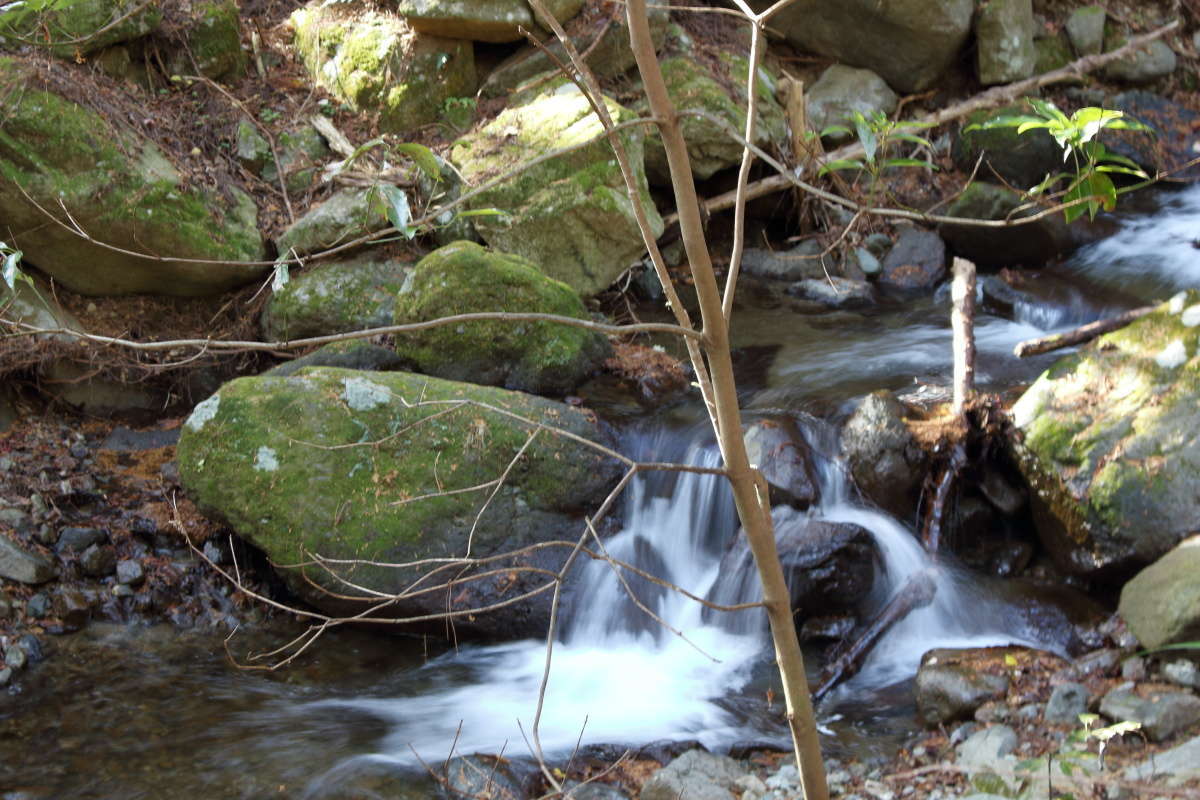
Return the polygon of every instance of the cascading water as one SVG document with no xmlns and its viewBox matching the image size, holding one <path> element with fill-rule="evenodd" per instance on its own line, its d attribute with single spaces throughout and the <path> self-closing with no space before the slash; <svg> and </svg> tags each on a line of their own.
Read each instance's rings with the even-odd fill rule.
<svg viewBox="0 0 1200 800">
<path fill-rule="evenodd" d="M 538 732 L 547 757 L 567 755 L 578 743 L 639 743 L 667 739 L 696 739 L 715 749 L 739 740 L 773 738 L 783 741 L 783 726 L 767 731 L 732 711 L 725 699 L 745 687 L 770 655 L 764 619 L 757 610 L 713 614 L 696 601 L 624 571 L 624 584 L 607 561 L 593 561 L 582 570 L 554 654 Z M 423 666 L 425 690 L 418 696 L 324 701 L 309 706 L 352 708 L 384 720 L 390 727 L 380 753 L 361 759 L 403 766 L 472 752 L 526 754 L 546 658 L 545 642 L 529 641 L 463 649 Z M 760 599 L 750 559 L 731 571 L 726 554 L 734 542 L 738 524 L 725 481 L 708 474 L 662 474 L 638 480 L 629 488 L 623 529 L 604 543 L 608 554 L 717 603 L 728 605 Z M 949 566 L 937 569 L 937 594 L 932 604 L 913 613 L 884 637 L 853 684 L 854 691 L 895 683 L 913 676 L 921 653 L 933 647 L 1031 642 L 994 601 L 966 595 L 971 583 Z M 889 516 L 857 505 L 840 464 L 819 459 L 824 502 L 808 513 L 816 518 L 862 526 L 874 536 L 883 566 L 874 597 L 880 605 L 912 575 L 933 565 L 910 531 Z M 717 464 L 716 450 L 697 435 L 682 448 L 678 435 L 637 436 L 629 451 L 706 466 Z M 830 452 L 828 425 L 816 423 L 805 435 L 826 440 L 814 452 Z M 630 598 L 628 588 L 658 619 L 651 617 Z"/>
</svg>

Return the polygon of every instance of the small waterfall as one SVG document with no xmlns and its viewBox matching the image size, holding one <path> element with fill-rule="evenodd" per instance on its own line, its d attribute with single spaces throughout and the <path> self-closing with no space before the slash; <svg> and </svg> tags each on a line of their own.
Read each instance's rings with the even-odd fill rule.
<svg viewBox="0 0 1200 800">
<path fill-rule="evenodd" d="M 693 600 L 624 571 L 627 583 L 672 632 L 640 610 L 607 562 L 593 561 L 583 570 L 556 644 L 539 732 L 546 755 L 566 755 L 579 743 L 641 743 L 665 739 L 697 739 L 713 749 L 740 740 L 784 736 L 783 728 L 765 731 L 733 712 L 725 699 L 746 686 L 771 654 L 764 619 L 758 610 L 714 614 Z M 369 760 L 407 767 L 473 751 L 525 755 L 545 660 L 545 642 L 525 641 L 499 645 L 466 647 L 426 664 L 419 677 L 426 690 L 417 696 L 320 701 L 308 707 L 353 709 L 385 721 L 390 726 L 381 752 Z M 661 473 L 636 480 L 627 493 L 623 530 L 605 540 L 607 553 L 717 603 L 730 604 L 761 599 L 751 560 L 728 560 L 738 527 L 729 489 L 719 477 L 688 473 Z M 881 687 L 913 676 L 921 653 L 935 646 L 970 646 L 1026 640 L 1004 624 L 1005 615 L 984 597 L 972 596 L 974 582 L 949 567 L 939 568 L 936 599 L 885 634 L 852 686 Z M 932 565 L 911 532 L 889 516 L 856 503 L 844 471 L 835 459 L 818 457 L 823 502 L 809 513 L 812 518 L 861 526 L 872 533 L 883 563 L 872 604 L 880 605 L 902 586 L 907 577 Z M 682 460 L 695 465 L 716 466 L 716 448 L 701 435 L 659 433 L 634 435 L 628 453 L 647 460 Z M 834 453 L 835 431 L 816 421 L 804 431 L 815 453 Z M 790 508 L 776 513 L 802 515 Z"/>
</svg>

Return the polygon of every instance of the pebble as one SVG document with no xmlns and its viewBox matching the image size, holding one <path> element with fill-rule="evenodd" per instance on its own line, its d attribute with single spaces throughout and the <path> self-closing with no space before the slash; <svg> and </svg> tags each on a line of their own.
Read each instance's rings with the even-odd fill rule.
<svg viewBox="0 0 1200 800">
<path fill-rule="evenodd" d="M 76 527 L 63 527 L 59 533 L 57 548 L 61 552 L 81 552 L 92 546 L 105 542 L 108 538 L 107 530 L 100 528 Z"/>
<path fill-rule="evenodd" d="M 204 556 L 214 564 L 219 565 L 223 564 L 225 560 L 225 554 L 224 549 L 214 542 L 209 541 L 204 544 L 203 551 Z"/>
<path fill-rule="evenodd" d="M 1192 661 L 1185 659 L 1169 662 L 1162 667 L 1162 672 L 1166 679 L 1178 685 L 1194 688 L 1200 688 L 1200 668 Z"/>
<path fill-rule="evenodd" d="M 1146 677 L 1146 662 L 1144 658 L 1135 656 L 1123 661 L 1121 665 L 1121 676 L 1124 680 L 1143 681 Z"/>
<path fill-rule="evenodd" d="M 116 558 L 114 550 L 110 547 L 92 544 L 80 555 L 80 564 L 85 574 L 94 577 L 103 577 L 112 573 L 116 566 Z"/>
<path fill-rule="evenodd" d="M 1086 712 L 1089 698 L 1089 689 L 1080 683 L 1062 683 L 1055 687 L 1047 704 L 1044 716 L 1045 722 L 1053 724 L 1077 724 L 1079 715 Z"/>
<path fill-rule="evenodd" d="M 10 668 L 15 671 L 19 671 L 25 667 L 27 662 L 27 654 L 20 646 L 14 645 L 10 645 L 4 648 L 4 663 Z"/>
<path fill-rule="evenodd" d="M 144 579 L 144 571 L 141 563 L 135 560 L 126 559 L 118 562 L 116 568 L 116 576 L 119 583 L 134 586 L 141 584 Z"/>
<path fill-rule="evenodd" d="M 112 587 L 112 594 L 116 597 L 130 597 L 135 595 L 134 591 L 128 584 L 122 583 L 118 583 Z"/>
<path fill-rule="evenodd" d="M 71 456 L 77 459 L 82 459 L 88 456 L 90 451 L 84 444 L 74 444 L 68 449 Z"/>
<path fill-rule="evenodd" d="M 26 604 L 25 611 L 25 617 L 32 619 L 38 619 L 46 617 L 50 614 L 51 606 L 50 600 L 48 596 L 42 592 L 38 592 L 30 597 Z"/>
</svg>

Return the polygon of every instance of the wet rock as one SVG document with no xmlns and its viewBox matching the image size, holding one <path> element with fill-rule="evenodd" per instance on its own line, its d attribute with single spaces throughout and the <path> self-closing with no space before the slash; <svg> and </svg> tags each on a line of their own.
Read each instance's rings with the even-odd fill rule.
<svg viewBox="0 0 1200 800">
<path fill-rule="evenodd" d="M 1106 19 L 1106 10 L 1097 4 L 1076 9 L 1070 13 L 1065 25 L 1067 34 L 1074 50 L 1077 55 L 1082 56 L 1100 53 L 1103 45 L 1104 31 Z"/>
<path fill-rule="evenodd" d="M 1193 660 L 1181 659 L 1166 663 L 1162 667 L 1162 675 L 1177 685 L 1193 688 L 1200 688 L 1200 667 Z"/>
<path fill-rule="evenodd" d="M 1200 586 L 1194 578 L 1200 571 L 1200 536 L 1191 536 L 1153 564 L 1140 572 L 1122 588 L 1119 612 L 1131 631 L 1146 648 L 1154 649 L 1165 645 L 1197 640 L 1200 636 Z"/>
<path fill-rule="evenodd" d="M 66 527 L 59 531 L 56 549 L 61 553 L 72 553 L 81 552 L 93 545 L 105 543 L 109 537 L 108 530 L 101 528 L 75 527 Z"/>
<path fill-rule="evenodd" d="M 475 187 L 568 142 L 583 146 L 570 154 L 541 163 L 475 196 L 469 205 L 472 209 L 501 208 L 507 214 L 475 218 L 475 229 L 492 248 L 529 259 L 549 277 L 562 281 L 586 298 L 606 289 L 643 251 L 642 238 L 626 194 L 624 182 L 607 139 L 588 102 L 574 85 L 562 79 L 545 84 L 537 95 L 521 105 L 507 108 L 490 122 L 455 142 L 450 157 L 468 186 Z M 649 195 L 643 168 L 643 133 L 638 129 L 620 133 L 629 156 L 644 206 L 648 211 L 650 226 L 656 236 L 662 233 L 662 222 Z M 606 101 L 616 123 L 631 120 L 636 115 L 611 100 Z"/>
<path fill-rule="evenodd" d="M 299 563 L 307 550 L 333 558 L 352 558 L 395 563 L 434 557 L 460 557 L 470 544 L 473 555 L 496 555 L 539 542 L 578 533 L 578 516 L 602 501 L 620 473 L 617 462 L 562 436 L 542 435 L 529 442 L 529 427 L 490 406 L 599 442 L 611 441 L 605 428 L 586 411 L 530 395 L 401 372 L 365 373 L 318 366 L 288 378 L 258 376 L 235 379 L 195 408 L 184 425 L 177 452 L 184 486 L 203 508 L 220 515 L 239 534 L 280 564 Z M 388 607 L 394 615 L 437 614 L 450 606 L 464 611 L 533 589 L 543 578 L 515 569 L 526 565 L 557 569 L 567 552 L 543 550 L 506 562 L 515 572 L 494 571 L 488 578 L 466 583 L 449 598 L 431 592 Z M 458 632 L 488 632 L 497 637 L 532 635 L 548 620 L 549 598 L 539 596 L 490 614 L 455 619 Z M 364 606 L 330 597 L 320 586 L 345 595 L 346 585 L 322 571 L 285 570 L 282 577 L 308 601 L 339 613 Z M 359 563 L 347 578 L 374 591 L 399 592 L 421 573 Z M 475 523 L 481 502 L 477 492 L 451 492 L 496 479 L 523 450 L 521 462 Z M 436 425 L 422 422 L 435 409 L 448 409 Z M 394 503 L 398 499 L 438 495 L 435 502 Z M 336 446 L 377 440 L 371 448 Z M 329 447 L 314 452 L 309 442 Z"/>
<path fill-rule="evenodd" d="M 92 544 L 80 555 L 80 565 L 85 574 L 92 577 L 104 577 L 113 573 L 116 566 L 116 555 L 112 547 Z"/>
<path fill-rule="evenodd" d="M 925 473 L 926 457 L 904 422 L 904 408 L 889 392 L 879 391 L 865 397 L 842 428 L 840 448 L 858 488 L 869 500 L 903 520 L 911 519 L 915 513 L 918 492 Z"/>
<path fill-rule="evenodd" d="M 1156 691 L 1146 687 L 1136 688 L 1131 684 L 1124 684 L 1109 691 L 1100 702 L 1100 712 L 1114 721 L 1133 721 L 1141 723 L 1143 729 L 1152 741 L 1164 741 L 1179 731 L 1200 721 L 1200 699 L 1193 694 L 1174 691 Z"/>
<path fill-rule="evenodd" d="M 42 662 L 45 658 L 43 647 L 37 637 L 32 634 L 25 634 L 18 638 L 18 643 L 26 654 L 29 662 L 34 664 Z"/>
<path fill-rule="evenodd" d="M 881 76 L 894 88 L 903 92 L 918 92 L 931 86 L 954 62 L 968 39 L 975 5 L 971 0 L 905 0 L 881 4 L 875 0 L 851 0 L 831 4 L 823 0 L 801 0 L 792 3 L 772 18 L 771 26 L 802 51 L 815 52 L 843 63 L 872 70 Z M 751 6 L 759 12 L 771 5 L 770 0 L 752 0 Z"/>
<path fill-rule="evenodd" d="M 477 754 L 451 759 L 446 766 L 446 790 L 450 797 L 468 800 L 523 800 L 539 795 L 543 777 L 537 767 L 530 762 Z"/>
<path fill-rule="evenodd" d="M 771 506 L 785 503 L 799 509 L 806 509 L 817 502 L 819 495 L 818 481 L 808 444 L 793 421 L 785 418 L 758 420 L 746 426 L 744 437 L 750 463 L 758 467 L 769 484 Z"/>
<path fill-rule="evenodd" d="M 29 619 L 40 619 L 49 616 L 51 609 L 51 604 L 48 595 L 42 592 L 38 592 L 31 596 L 26 603 L 25 610 L 25 616 Z"/>
<path fill-rule="evenodd" d="M 747 772 L 739 763 L 726 756 L 694 750 L 684 754 L 653 774 L 643 785 L 640 794 L 641 800 L 678 800 L 683 797 L 699 800 L 729 800 L 731 791 Z"/>
<path fill-rule="evenodd" d="M 1195 417 L 1200 395 L 1200 361 L 1192 357 L 1200 344 L 1200 330 L 1188 309 L 1200 305 L 1200 292 L 1188 291 L 1173 298 L 1151 314 L 1058 361 L 1014 404 L 1013 419 L 1022 436 L 1010 442 L 1017 463 L 1033 490 L 1030 502 L 1041 543 L 1062 569 L 1081 576 L 1119 578 L 1156 559 L 1200 527 L 1200 428 Z"/>
<path fill-rule="evenodd" d="M 1018 741 L 1016 733 L 1012 728 L 1004 725 L 995 725 L 979 731 L 973 734 L 957 748 L 957 763 L 965 768 L 996 769 L 997 765 L 1007 762 L 1015 764 L 1016 759 L 1012 756 Z"/>
<path fill-rule="evenodd" d="M 1053 690 L 1047 703 L 1043 718 L 1047 723 L 1075 725 L 1079 723 L 1079 715 L 1086 712 L 1090 695 L 1087 687 L 1083 684 L 1071 682 L 1058 685 Z"/>
<path fill-rule="evenodd" d="M 1061 215 L 1048 215 L 1034 222 L 1004 228 L 990 228 L 967 224 L 944 223 L 939 226 L 939 232 L 956 255 L 972 261 L 980 267 L 1039 266 L 1075 248 L 1076 241 Z M 973 181 L 947 208 L 947 216 L 983 220 L 1000 220 L 1012 217 L 1032 216 L 1037 210 L 1022 209 L 1026 204 L 1024 197 L 1012 189 L 983 181 Z M 1025 178 L 1017 179 L 1017 185 L 1031 185 L 1041 180 L 1042 175 L 1025 184 Z"/>
<path fill-rule="evenodd" d="M 858 69 L 840 64 L 834 64 L 826 69 L 815 83 L 806 90 L 804 98 L 809 122 L 813 129 L 818 132 L 835 125 L 848 127 L 853 132 L 855 123 L 853 115 L 857 112 L 869 120 L 878 112 L 889 116 L 896 108 L 899 98 L 879 75 L 866 69 Z M 838 142 L 854 137 L 853 133 L 830 137 Z"/>
<path fill-rule="evenodd" d="M 332 334 L 384 326 L 393 324 L 396 296 L 412 271 L 412 264 L 404 261 L 371 259 L 366 257 L 321 264 L 292 277 L 285 285 L 274 291 L 263 312 L 261 323 L 263 335 L 267 341 L 280 341 Z"/>
<path fill-rule="evenodd" d="M 1200 778 L 1200 735 L 1173 748 L 1158 753 L 1141 763 L 1127 768 L 1123 773 L 1126 780 L 1147 781 L 1156 778 L 1166 777 L 1184 780 Z"/>
<path fill-rule="evenodd" d="M 438 327 L 395 337 L 396 352 L 423 374 L 528 392 L 561 396 L 577 386 L 613 353 L 606 337 L 596 332 L 544 322 L 489 321 Z M 438 249 L 419 260 L 398 298 L 395 311 L 396 322 L 422 322 L 458 313 L 485 312 L 501 308 L 511 312 L 541 313 L 587 320 L 587 310 L 579 296 L 570 287 L 545 275 L 535 264 L 522 257 L 487 249 L 472 242 L 460 241 Z"/>
<path fill-rule="evenodd" d="M 85 626 L 90 618 L 91 604 L 84 593 L 76 589 L 66 588 L 58 592 L 54 600 L 54 614 L 60 618 L 65 629 L 69 631 L 79 630 Z"/>
<path fill-rule="evenodd" d="M 895 244 L 884 259 L 882 271 L 877 283 L 888 288 L 906 291 L 917 291 L 931 289 L 946 277 L 946 247 L 942 239 L 935 232 L 911 229 L 900 234 Z"/>
<path fill-rule="evenodd" d="M 16 508 L 2 508 L 0 511 L 0 526 L 8 527 L 19 532 L 31 525 L 32 519 L 28 513 Z"/>
<path fill-rule="evenodd" d="M 837 277 L 828 277 L 819 279 L 809 279 L 797 282 L 788 287 L 789 294 L 833 308 L 858 308 L 873 305 L 875 301 L 875 292 L 871 285 L 863 281 Z"/>
<path fill-rule="evenodd" d="M 118 583 L 133 586 L 140 585 L 144 579 L 145 575 L 142 565 L 139 561 L 133 560 L 120 560 L 116 566 L 116 575 Z"/>
<path fill-rule="evenodd" d="M 27 655 L 21 647 L 14 645 L 10 645 L 5 647 L 3 652 L 5 665 L 15 671 L 19 671 L 25 667 L 27 662 Z"/>
<path fill-rule="evenodd" d="M 975 22 L 977 70 L 980 83 L 987 85 L 1006 83 L 1030 77 L 1034 72 L 1037 56 L 1034 41 L 1035 26 L 1031 0 L 992 0 L 981 7 Z"/>
<path fill-rule="evenodd" d="M 1193 181 L 1200 178 L 1200 166 L 1192 163 L 1196 155 L 1197 139 L 1196 131 L 1200 126 L 1200 113 L 1167 97 L 1144 90 L 1131 90 L 1114 95 L 1104 100 L 1105 107 L 1118 110 L 1151 127 L 1152 131 L 1120 131 L 1106 130 L 1099 138 L 1108 149 L 1133 160 L 1152 175 L 1155 171 L 1170 172 L 1173 178 Z"/>
<path fill-rule="evenodd" d="M 33 585 L 44 583 L 52 579 L 57 573 L 53 564 L 46 558 L 36 553 L 25 550 L 15 542 L 4 536 L 0 536 L 0 578 Z"/>
<path fill-rule="evenodd" d="M 824 277 L 825 271 L 820 254 L 823 248 L 816 240 L 807 240 L 788 251 L 775 251 L 757 248 L 749 248 L 744 251 L 740 268 L 744 273 L 761 278 L 791 282 Z"/>
<path fill-rule="evenodd" d="M 13 669 L 6 667 L 0 668 L 0 687 L 6 686 L 10 683 L 13 676 Z"/>
<path fill-rule="evenodd" d="M 915 688 L 918 716 L 924 724 L 931 726 L 972 716 L 973 712 L 987 701 L 1005 697 L 1009 684 L 1008 674 L 991 674 L 980 669 L 979 658 L 991 658 L 995 651 L 937 649 L 924 654 L 915 681 Z"/>
</svg>

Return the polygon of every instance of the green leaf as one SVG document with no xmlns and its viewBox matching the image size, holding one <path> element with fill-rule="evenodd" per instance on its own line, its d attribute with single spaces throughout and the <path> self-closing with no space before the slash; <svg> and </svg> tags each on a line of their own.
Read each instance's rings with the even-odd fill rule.
<svg viewBox="0 0 1200 800">
<path fill-rule="evenodd" d="M 890 138 L 897 141 L 906 141 L 927 148 L 932 148 L 932 143 L 927 139 L 914 134 L 902 133 L 893 133 Z"/>
<path fill-rule="evenodd" d="M 881 162 L 881 166 L 886 167 L 922 167 L 934 172 L 937 168 L 935 164 L 925 160 L 910 158 L 890 158 Z"/>
<path fill-rule="evenodd" d="M 463 211 L 458 214 L 459 217 L 472 217 L 495 216 L 508 216 L 508 212 L 494 208 L 485 208 Z"/>
<path fill-rule="evenodd" d="M 835 135 L 836 134 L 845 136 L 849 136 L 853 134 L 850 128 L 844 125 L 830 125 L 820 131 L 819 136 L 822 138 Z"/>
<path fill-rule="evenodd" d="M 878 149 L 878 140 L 875 132 L 865 118 L 864 119 L 860 113 L 855 120 L 855 127 L 857 135 L 864 151 L 865 158 L 868 163 L 873 163 Z"/>
<path fill-rule="evenodd" d="M 863 162 L 856 159 L 840 159 L 825 163 L 818 171 L 818 177 L 833 171 L 851 169 L 863 169 L 865 166 Z"/>
<path fill-rule="evenodd" d="M 1061 180 L 1071 176 L 1067 173 L 1060 172 L 1055 174 L 1047 174 L 1045 178 L 1038 184 L 1028 190 L 1030 195 L 1035 196 L 1039 196 L 1045 192 Z"/>
<path fill-rule="evenodd" d="M 289 265 L 285 262 L 275 263 L 272 281 L 272 291 L 277 292 L 283 289 L 289 281 L 290 277 Z"/>
<path fill-rule="evenodd" d="M 1010 797 L 1012 796 L 1012 790 L 1006 782 L 998 775 L 994 773 L 982 773 L 974 776 L 971 781 L 973 788 L 982 793 Z"/>
<path fill-rule="evenodd" d="M 1049 121 L 1056 121 L 1063 124 L 1069 124 L 1070 119 L 1051 102 L 1032 97 L 1027 99 L 1030 104 L 1041 117 Z"/>
<path fill-rule="evenodd" d="M 1079 142 L 1087 142 L 1094 138 L 1107 124 L 1123 116 L 1123 112 L 1093 107 L 1087 107 L 1078 110 L 1072 115 L 1071 121 L 1079 130 Z"/>
<path fill-rule="evenodd" d="M 417 229 L 410 225 L 412 218 L 411 209 L 406 193 L 398 187 L 388 184 L 377 184 L 376 188 L 385 199 L 384 212 L 391 225 L 404 234 L 406 238 L 411 239 L 416 235 Z"/>
<path fill-rule="evenodd" d="M 1023 134 L 1029 130 L 1040 129 L 1047 129 L 1051 128 L 1051 123 L 1046 121 L 1033 119 L 1025 122 L 1020 123 L 1017 127 L 1017 134 Z"/>
<path fill-rule="evenodd" d="M 442 169 L 440 160 L 430 148 L 417 143 L 402 143 L 393 146 L 394 150 L 411 158 L 418 168 L 429 177 L 435 180 L 440 179 Z"/>
<path fill-rule="evenodd" d="M 4 242 L 0 242 L 0 253 L 4 255 L 3 265 L 0 269 L 0 274 L 10 290 L 15 292 L 17 281 L 23 278 L 28 280 L 27 276 L 21 271 L 19 265 L 23 255 L 22 251 L 8 247 Z"/>
</svg>

